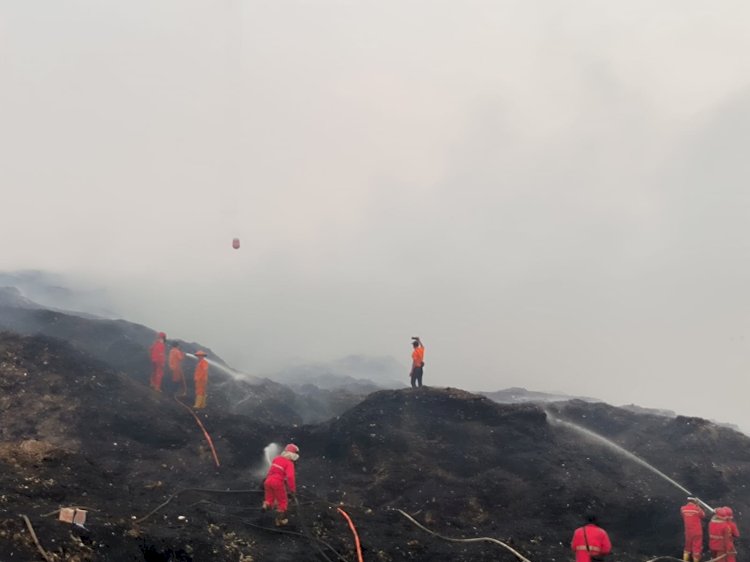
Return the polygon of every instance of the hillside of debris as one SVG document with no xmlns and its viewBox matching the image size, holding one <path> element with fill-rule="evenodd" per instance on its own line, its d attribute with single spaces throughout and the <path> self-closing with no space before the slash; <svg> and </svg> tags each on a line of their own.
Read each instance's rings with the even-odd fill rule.
<svg viewBox="0 0 750 562">
<path fill-rule="evenodd" d="M 24 335 L 42 335 L 60 339 L 69 343 L 77 349 L 98 359 L 117 371 L 127 374 L 135 380 L 147 384 L 151 373 L 148 350 L 155 338 L 157 331 L 142 325 L 123 320 L 112 320 L 79 313 L 48 309 L 28 299 L 13 287 L 0 287 L 0 329 Z M 239 377 L 218 368 L 211 368 L 211 400 L 223 410 L 270 422 L 302 423 L 320 421 L 342 412 L 360 401 L 372 388 L 355 392 L 351 390 L 321 390 L 317 388 L 306 388 L 296 393 L 287 386 L 268 379 L 244 375 Z M 199 349 L 207 350 L 210 359 L 220 366 L 226 366 L 225 362 L 205 345 L 170 338 L 169 342 L 178 341 L 185 352 L 193 353 Z M 193 358 L 186 358 L 185 371 L 189 378 L 195 364 Z M 167 389 L 175 391 L 166 375 L 164 384 Z"/>
<path fill-rule="evenodd" d="M 439 540 L 416 527 L 395 510 L 402 509 L 438 533 L 454 537 L 490 536 L 507 542 L 534 562 L 568 560 L 567 544 L 583 513 L 595 509 L 611 534 L 619 561 L 643 560 L 655 555 L 680 553 L 681 523 L 678 512 L 685 494 L 650 471 L 558 420 L 565 420 L 596 431 L 632 451 L 711 504 L 733 506 L 741 527 L 750 499 L 745 483 L 750 475 L 750 440 L 744 435 L 699 419 L 639 414 L 605 405 L 575 401 L 550 404 L 501 404 L 461 390 L 429 388 L 379 391 L 337 418 L 318 425 L 283 425 L 226 412 L 213 403 L 198 416 L 213 439 L 221 466 L 216 466 L 210 448 L 188 409 L 168 394 L 154 394 L 147 386 L 58 340 L 2 333 L 0 343 L 0 560 L 34 560 L 41 556 L 19 514 L 28 516 L 43 548 L 53 560 L 89 561 L 120 560 L 172 561 L 355 560 L 352 534 L 336 507 L 341 505 L 356 523 L 366 560 L 480 561 L 513 560 L 512 554 L 491 543 L 453 543 Z M 280 533 L 259 509 L 265 445 L 290 441 L 297 442 L 303 451 L 298 465 L 299 505 L 292 508 L 290 527 Z M 57 509 L 72 506 L 88 508 L 85 530 L 56 520 Z"/>
</svg>

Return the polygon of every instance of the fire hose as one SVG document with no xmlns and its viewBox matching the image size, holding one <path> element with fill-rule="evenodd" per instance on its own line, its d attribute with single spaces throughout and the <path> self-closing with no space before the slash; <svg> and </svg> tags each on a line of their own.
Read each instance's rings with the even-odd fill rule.
<svg viewBox="0 0 750 562">
<path fill-rule="evenodd" d="M 328 562 L 332 562 L 328 556 L 320 549 L 319 544 L 321 544 L 333 552 L 338 559 L 342 562 L 348 562 L 331 545 L 322 539 L 314 536 L 308 531 L 303 519 L 299 502 L 295 495 L 294 499 L 303 529 L 304 533 L 296 533 L 292 531 L 266 527 L 248 521 L 236 515 L 224 513 L 219 513 L 209 510 L 204 510 L 215 515 L 228 516 L 241 520 L 244 524 L 258 529 L 285 534 L 304 537 L 308 540 L 315 546 L 322 558 Z M 135 520 L 134 523 L 139 524 L 145 521 L 170 503 L 178 496 L 187 492 L 226 494 L 264 493 L 262 490 L 252 489 L 221 490 L 217 489 L 191 488 L 186 488 L 177 491 L 169 496 L 167 499 L 145 515 Z"/>
<path fill-rule="evenodd" d="M 397 511 L 415 525 L 430 534 L 444 540 L 451 542 L 460 542 L 464 543 L 479 542 L 491 542 L 500 545 L 509 551 L 514 555 L 522 562 L 532 562 L 526 558 L 514 549 L 505 543 L 496 539 L 489 537 L 479 537 L 463 539 L 447 537 L 430 530 L 418 522 L 409 515 L 400 509 L 395 509 Z"/>
<path fill-rule="evenodd" d="M 18 515 L 22 517 L 33 540 L 33 541 L 42 557 L 48 562 L 52 562 L 52 558 L 50 556 L 42 546 L 40 542 L 28 517 L 23 514 Z"/>
<path fill-rule="evenodd" d="M 332 562 L 325 554 L 316 543 L 316 539 L 308 529 L 306 523 L 305 519 L 300 508 L 300 503 L 295 493 L 292 497 L 295 503 L 297 509 L 297 513 L 303 531 L 303 535 L 307 538 L 312 541 L 323 558 L 329 562 Z M 334 549 L 333 553 L 334 552 L 340 560 L 345 561 L 344 560 Z M 330 549 L 330 545 L 328 545 Z"/>
<path fill-rule="evenodd" d="M 306 532 L 302 533 L 293 531 L 260 525 L 240 516 L 235 514 L 231 514 L 204 509 L 205 512 L 216 516 L 227 517 L 240 521 L 244 525 L 257 529 L 265 531 L 303 538 L 311 542 L 316 548 L 323 559 L 327 562 L 333 562 L 330 557 L 323 552 L 318 545 L 318 543 L 329 549 L 336 557 L 341 562 L 349 562 L 342 556 L 327 542 Z"/>
<path fill-rule="evenodd" d="M 469 543 L 478 542 L 489 542 L 499 545 L 506 549 L 522 562 L 532 562 L 506 543 L 491 537 L 456 538 L 444 536 L 427 528 L 401 509 L 394 509 L 420 529 L 440 539 L 451 542 Z M 319 543 L 331 550 L 340 561 L 346 560 L 329 544 L 321 539 L 313 536 L 306 527 L 303 520 L 298 499 L 295 494 L 294 499 L 303 528 L 304 533 L 296 533 L 284 530 L 265 527 L 251 523 L 235 515 L 206 511 L 215 515 L 230 516 L 242 520 L 245 524 L 259 529 L 304 537 L 313 543 L 318 549 L 319 553 L 326 560 L 330 559 L 317 547 Z M 194 488 L 187 488 L 178 491 L 171 495 L 164 502 L 142 517 L 136 520 L 135 523 L 141 523 L 170 503 L 177 496 L 186 492 L 215 493 L 224 494 L 263 493 L 259 490 L 240 489 L 236 490 L 225 490 Z M 336 504 L 322 502 L 336 507 L 339 513 L 346 519 L 354 537 L 358 561 L 363 562 L 360 540 L 355 526 L 348 514 Z M 646 562 L 659 562 L 663 561 L 682 562 L 682 560 L 671 556 L 658 556 Z M 728 556 L 725 553 L 704 562 L 719 562 Z"/>
<path fill-rule="evenodd" d="M 213 443 L 211 438 L 205 427 L 199 418 L 191 408 L 186 404 L 180 400 L 175 393 L 174 399 L 181 405 L 189 411 L 196 421 L 198 425 L 202 431 L 211 450 L 217 468 L 220 467 L 220 462 Z"/>
<path fill-rule="evenodd" d="M 489 542 L 497 544 L 508 550 L 522 562 L 531 562 L 530 560 L 508 545 L 500 540 L 489 537 L 480 537 L 464 539 L 460 539 L 443 536 L 427 528 L 418 522 L 412 517 L 400 509 L 394 509 L 418 527 L 430 534 L 438 538 L 451 542 L 461 542 L 465 543 L 480 542 Z M 338 506 L 341 504 L 336 504 L 322 500 L 317 500 L 332 507 L 336 507 L 338 511 L 344 514 L 343 510 Z M 361 550 L 359 550 L 359 541 L 352 523 L 351 522 L 353 532 L 355 533 L 355 541 L 358 546 L 358 554 L 360 562 L 364 559 L 361 558 Z M 347 517 L 347 520 L 351 519 Z M 713 562 L 715 561 L 706 561 Z"/>
<path fill-rule="evenodd" d="M 348 514 L 341 508 L 337 508 L 338 512 L 345 518 L 352 532 L 354 537 L 356 550 L 358 559 L 358 562 L 364 562 L 359 538 L 357 531 L 352 520 Z"/>
<path fill-rule="evenodd" d="M 657 556 L 656 558 L 652 558 L 645 562 L 656 562 L 659 560 L 676 560 L 676 562 L 682 562 L 682 558 L 676 558 L 672 556 Z M 721 554 L 715 558 L 711 558 L 711 560 L 706 560 L 706 562 L 717 562 L 724 559 L 728 555 L 724 554 Z"/>
<path fill-rule="evenodd" d="M 141 523 L 153 515 L 171 502 L 174 498 L 183 493 L 188 492 L 216 493 L 223 494 L 254 493 L 264 493 L 260 490 L 222 490 L 212 489 L 190 488 L 185 488 L 178 491 L 169 496 L 166 500 L 144 516 L 139 518 L 133 522 L 137 524 Z"/>
</svg>

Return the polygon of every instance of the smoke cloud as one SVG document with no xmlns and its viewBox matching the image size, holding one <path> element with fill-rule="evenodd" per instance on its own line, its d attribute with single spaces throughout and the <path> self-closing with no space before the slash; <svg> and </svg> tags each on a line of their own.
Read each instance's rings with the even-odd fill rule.
<svg viewBox="0 0 750 562">
<path fill-rule="evenodd" d="M 0 224 L 4 269 L 50 272 L 98 297 L 84 306 L 152 326 L 178 338 L 203 342 L 244 373 L 263 374 L 308 361 L 323 362 L 354 354 L 397 357 L 408 374 L 409 336 L 420 335 L 426 344 L 425 383 L 491 390 L 511 386 L 597 396 L 607 401 L 670 409 L 750 426 L 743 397 L 748 389 L 748 206 L 746 142 L 750 123 L 748 87 L 750 4 L 732 0 L 713 6 L 694 0 L 651 2 L 639 0 L 620 6 L 594 1 L 349 2 L 344 0 L 243 2 L 42 0 L 0 6 L 0 110 L 5 214 Z"/>
</svg>

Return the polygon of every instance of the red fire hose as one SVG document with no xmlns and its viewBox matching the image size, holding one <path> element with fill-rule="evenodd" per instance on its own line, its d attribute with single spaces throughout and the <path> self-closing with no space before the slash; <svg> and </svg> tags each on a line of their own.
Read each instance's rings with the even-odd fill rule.
<svg viewBox="0 0 750 562">
<path fill-rule="evenodd" d="M 220 462 L 213 443 L 211 438 L 201 421 L 195 413 L 189 406 L 184 403 L 175 395 L 174 398 L 175 400 L 189 411 L 196 421 L 202 431 L 211 450 L 216 466 L 220 468 Z"/>
<path fill-rule="evenodd" d="M 337 509 L 347 521 L 350 528 L 352 532 L 354 537 L 358 560 L 360 562 L 364 562 L 362 554 L 360 542 L 358 534 L 352 520 L 348 514 L 341 508 L 337 508 Z"/>
</svg>

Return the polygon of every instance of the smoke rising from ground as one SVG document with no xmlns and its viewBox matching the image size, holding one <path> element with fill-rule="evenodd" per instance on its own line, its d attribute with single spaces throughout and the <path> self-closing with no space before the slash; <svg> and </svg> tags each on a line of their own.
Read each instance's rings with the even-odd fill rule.
<svg viewBox="0 0 750 562">
<path fill-rule="evenodd" d="M 0 139 L 7 213 L 0 225 L 4 269 L 50 271 L 102 292 L 106 310 L 187 340 L 204 342 L 242 372 L 267 373 L 307 361 L 322 362 L 353 354 L 396 357 L 408 370 L 409 336 L 421 335 L 427 347 L 425 383 L 491 390 L 511 386 L 581 394 L 750 425 L 743 398 L 748 390 L 748 233 L 748 161 L 744 153 L 750 116 L 748 75 L 750 6 L 734 0 L 717 7 L 696 1 L 636 2 L 617 8 L 602 2 L 340 2 L 207 3 L 194 1 L 128 2 L 7 3 L 0 10 L 2 93 Z M 235 235 L 243 240 L 240 251 L 230 248 Z M 719 379 L 726 391 L 706 392 Z"/>
</svg>

